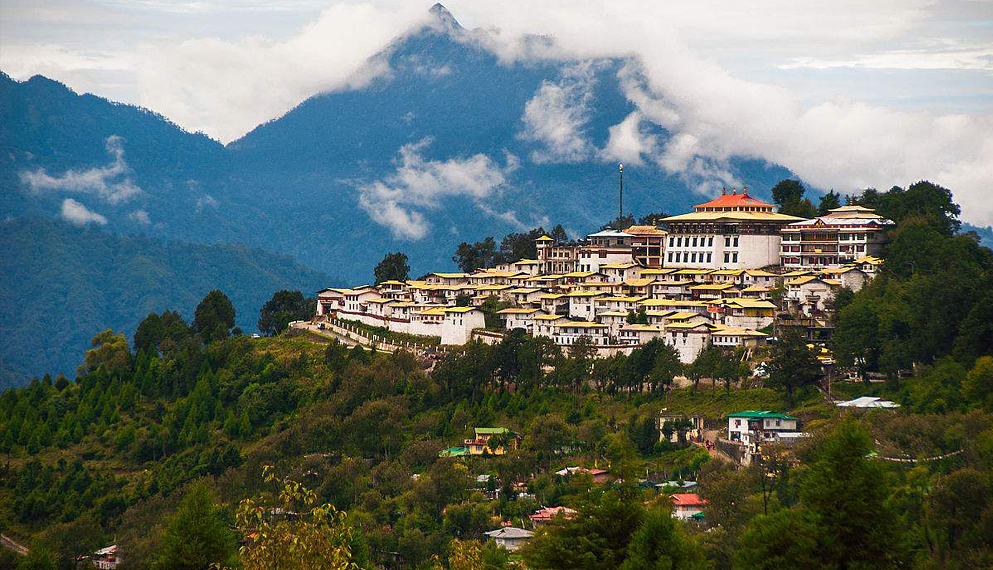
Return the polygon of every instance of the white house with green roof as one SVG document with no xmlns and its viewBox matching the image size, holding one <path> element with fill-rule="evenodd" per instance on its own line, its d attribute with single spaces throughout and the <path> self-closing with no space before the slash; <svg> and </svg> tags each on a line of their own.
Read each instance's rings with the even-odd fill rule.
<svg viewBox="0 0 993 570">
<path fill-rule="evenodd" d="M 776 439 L 778 434 L 782 432 L 798 432 L 798 425 L 797 418 L 789 415 L 767 411 L 746 410 L 728 415 L 728 440 L 737 441 L 749 445 L 762 441 Z"/>
</svg>

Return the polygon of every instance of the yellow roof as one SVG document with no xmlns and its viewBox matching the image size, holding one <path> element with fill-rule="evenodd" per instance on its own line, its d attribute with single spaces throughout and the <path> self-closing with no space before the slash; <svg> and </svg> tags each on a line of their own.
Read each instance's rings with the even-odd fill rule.
<svg viewBox="0 0 993 570">
<path fill-rule="evenodd" d="M 668 222 L 697 221 L 710 221 L 724 219 L 728 219 L 746 221 L 771 221 L 787 223 L 804 220 L 804 218 L 777 213 L 769 212 L 714 211 L 704 211 L 702 212 L 695 212 L 664 218 L 663 221 Z"/>
<path fill-rule="evenodd" d="M 652 278 L 642 278 L 640 279 L 630 279 L 624 282 L 624 285 L 632 287 L 644 287 L 656 281 Z"/>
<path fill-rule="evenodd" d="M 663 275 L 675 272 L 678 269 L 674 268 L 648 268 L 650 269 L 645 269 L 640 273 L 643 275 Z"/>
<path fill-rule="evenodd" d="M 393 303 L 397 301 L 394 299 L 381 298 L 377 298 L 375 299 L 370 299 L 366 301 L 367 303 L 378 304 L 382 304 Z"/>
<path fill-rule="evenodd" d="M 823 280 L 816 275 L 804 275 L 792 280 L 787 283 L 789 285 L 802 285 L 815 280 Z"/>
<path fill-rule="evenodd" d="M 765 337 L 769 336 L 753 329 L 736 328 L 728 327 L 721 325 L 717 325 L 712 329 L 711 333 L 715 335 L 734 336 Z"/>
<path fill-rule="evenodd" d="M 661 236 L 668 235 L 666 231 L 662 230 L 655 226 L 651 225 L 633 225 L 622 231 L 626 233 L 638 236 Z"/>
<path fill-rule="evenodd" d="M 624 263 L 607 264 L 599 266 L 601 270 L 602 269 L 626 269 L 640 265 L 635 262 L 626 262 Z"/>
<path fill-rule="evenodd" d="M 586 291 L 572 291 L 565 295 L 571 297 L 595 297 L 607 294 L 602 292 Z"/>
<path fill-rule="evenodd" d="M 757 299 L 731 299 L 725 301 L 726 304 L 735 305 L 746 308 L 760 308 L 775 309 L 776 305 L 770 301 Z"/>
<path fill-rule="evenodd" d="M 499 314 L 528 314 L 536 312 L 540 312 L 539 309 L 529 308 L 507 308 L 496 312 Z"/>
<path fill-rule="evenodd" d="M 742 292 L 767 292 L 771 290 L 771 288 L 766 286 L 752 285 L 742 289 Z"/>
<path fill-rule="evenodd" d="M 419 314 L 424 315 L 436 315 L 443 316 L 445 313 L 445 308 L 433 308 L 431 309 L 426 309 L 419 312 Z"/>
<path fill-rule="evenodd" d="M 758 277 L 775 277 L 776 274 L 767 271 L 756 269 L 749 269 L 745 271 L 748 275 Z"/>
<path fill-rule="evenodd" d="M 720 291 L 732 288 L 734 287 L 734 284 L 728 283 L 715 283 L 711 284 L 702 284 L 689 287 L 692 290 L 718 290 Z"/>
<path fill-rule="evenodd" d="M 514 265 L 531 265 L 542 264 L 543 262 L 538 260 L 528 259 L 522 259 L 514 263 Z"/>
<path fill-rule="evenodd" d="M 559 327 L 565 327 L 588 328 L 607 328 L 607 325 L 600 323 L 591 322 L 583 321 L 568 321 L 563 323 L 558 323 L 554 326 Z"/>
<path fill-rule="evenodd" d="M 697 322 L 693 323 L 687 322 L 674 322 L 665 325 L 664 328 L 667 330 L 673 329 L 682 330 L 690 330 L 701 327 L 709 329 L 711 327 L 707 323 Z"/>
<path fill-rule="evenodd" d="M 683 321 L 695 317 L 703 317 L 707 316 L 697 312 L 675 312 L 662 318 L 668 320 L 679 321 Z"/>
<path fill-rule="evenodd" d="M 401 281 L 395 280 L 385 280 L 387 281 L 380 282 L 379 285 L 405 285 L 405 283 Z"/>
<path fill-rule="evenodd" d="M 599 272 L 587 272 L 575 271 L 577 272 L 572 272 L 562 275 L 562 277 L 573 277 L 578 278 L 589 277 L 597 274 Z"/>
<path fill-rule="evenodd" d="M 554 239 L 546 235 L 542 235 L 541 237 L 537 238 L 536 242 L 537 241 L 543 241 L 541 242 L 550 241 L 554 241 Z"/>
<path fill-rule="evenodd" d="M 742 269 L 725 269 L 723 270 L 716 270 L 711 273 L 713 275 L 736 275 L 734 276 L 740 275 L 746 271 Z"/>
<path fill-rule="evenodd" d="M 826 275 L 837 274 L 841 274 L 853 271 L 862 271 L 858 268 L 853 266 L 841 266 L 843 267 L 831 268 L 825 268 L 821 270 L 821 273 Z"/>
<path fill-rule="evenodd" d="M 883 259 L 873 256 L 866 256 L 855 260 L 855 263 L 859 264 L 866 263 L 874 265 L 878 265 L 883 263 Z"/>
<path fill-rule="evenodd" d="M 687 279 L 682 280 L 668 281 L 655 281 L 653 285 L 664 286 L 678 286 L 690 284 L 695 283 L 695 281 Z"/>
<path fill-rule="evenodd" d="M 451 307 L 443 309 L 445 313 L 465 313 L 473 311 L 480 310 L 476 307 Z"/>
<path fill-rule="evenodd" d="M 680 269 L 675 272 L 676 275 L 704 275 L 712 273 L 715 270 L 705 269 Z"/>
<path fill-rule="evenodd" d="M 533 317 L 534 320 L 551 321 L 562 319 L 566 319 L 567 317 L 563 315 L 558 315 L 540 314 L 542 315 L 537 315 Z"/>
<path fill-rule="evenodd" d="M 470 275 L 467 273 L 441 273 L 436 272 L 428 275 L 432 275 L 444 278 L 464 278 Z"/>
<path fill-rule="evenodd" d="M 671 310 L 647 310 L 646 315 L 654 317 L 665 317 L 676 313 L 679 311 Z"/>
<path fill-rule="evenodd" d="M 536 292 L 541 291 L 541 289 L 535 288 L 528 288 L 518 287 L 508 291 L 509 293 L 520 294 L 528 294 Z"/>
<path fill-rule="evenodd" d="M 564 294 L 546 294 L 538 297 L 539 300 L 556 299 L 558 299 L 567 296 Z"/>
</svg>

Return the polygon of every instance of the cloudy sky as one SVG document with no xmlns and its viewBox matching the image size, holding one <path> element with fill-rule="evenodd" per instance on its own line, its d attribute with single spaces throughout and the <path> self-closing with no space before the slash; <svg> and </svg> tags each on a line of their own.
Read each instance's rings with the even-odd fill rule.
<svg viewBox="0 0 993 570">
<path fill-rule="evenodd" d="M 648 85 L 632 85 L 626 91 L 639 112 L 617 128 L 620 146 L 653 145 L 637 138 L 639 121 L 659 123 L 675 135 L 666 148 L 644 148 L 646 156 L 663 164 L 690 164 L 684 157 L 756 156 L 785 165 L 821 188 L 883 187 L 929 177 L 954 189 L 969 222 L 993 224 L 993 1 L 845 0 L 798 2 L 791 0 L 661 2 L 655 1 L 502 1 L 454 0 L 444 3 L 465 27 L 477 29 L 478 39 L 508 62 L 544 57 L 581 60 L 603 56 L 632 55 L 640 58 Z M 3 0 L 0 4 L 0 69 L 20 80 L 39 73 L 62 81 L 76 90 L 149 107 L 190 130 L 199 130 L 226 143 L 239 137 L 259 123 L 277 117 L 316 92 L 353 88 L 386 71 L 366 62 L 391 39 L 423 21 L 430 2 L 358 2 L 266 0 Z M 555 46 L 539 49 L 521 39 L 531 33 L 555 38 Z M 580 152 L 575 141 L 560 137 L 561 152 Z M 524 124 L 539 113 L 543 108 L 525 109 Z M 536 129 L 530 136 L 559 136 Z"/>
</svg>

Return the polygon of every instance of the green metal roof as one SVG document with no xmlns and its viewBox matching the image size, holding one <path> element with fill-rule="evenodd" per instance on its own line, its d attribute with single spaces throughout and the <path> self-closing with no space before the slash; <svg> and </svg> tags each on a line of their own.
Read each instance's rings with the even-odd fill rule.
<svg viewBox="0 0 993 570">
<path fill-rule="evenodd" d="M 467 449 L 463 447 L 453 447 L 442 450 L 439 454 L 439 457 L 455 457 L 467 455 L 468 453 Z"/>
<path fill-rule="evenodd" d="M 767 411 L 746 410 L 741 412 L 733 413 L 728 415 L 729 418 L 772 418 L 796 420 L 797 418 L 789 415 Z"/>
<path fill-rule="evenodd" d="M 509 433 L 510 430 L 506 429 L 508 428 L 498 427 L 494 428 L 490 427 L 475 427 L 475 433 L 485 435 L 495 435 Z"/>
</svg>

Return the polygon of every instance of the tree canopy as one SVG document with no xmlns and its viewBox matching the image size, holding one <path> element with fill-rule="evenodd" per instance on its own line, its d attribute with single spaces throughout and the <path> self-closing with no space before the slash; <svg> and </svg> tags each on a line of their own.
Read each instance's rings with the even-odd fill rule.
<svg viewBox="0 0 993 570">
<path fill-rule="evenodd" d="M 384 258 L 378 263 L 374 270 L 375 283 L 378 284 L 388 280 L 401 281 L 406 281 L 409 277 L 409 273 L 410 269 L 407 256 L 404 252 L 386 253 Z"/>
<path fill-rule="evenodd" d="M 235 310 L 229 298 L 221 291 L 215 289 L 206 295 L 196 308 L 194 320 L 192 326 L 193 330 L 199 334 L 205 343 L 208 343 L 226 338 L 231 335 L 231 330 L 235 325 Z"/>
<path fill-rule="evenodd" d="M 316 308 L 316 298 L 305 298 L 301 292 L 295 291 L 280 290 L 273 294 L 272 298 L 264 304 L 260 311 L 260 318 L 258 322 L 258 327 L 261 333 L 267 336 L 274 336 L 285 330 L 290 322 L 310 319 L 314 315 Z"/>
</svg>

